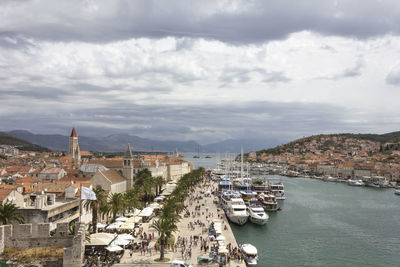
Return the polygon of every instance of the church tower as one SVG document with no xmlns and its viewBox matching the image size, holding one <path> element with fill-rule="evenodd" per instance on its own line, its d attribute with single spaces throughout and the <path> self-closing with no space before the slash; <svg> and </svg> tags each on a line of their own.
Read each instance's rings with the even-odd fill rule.
<svg viewBox="0 0 400 267">
<path fill-rule="evenodd" d="M 71 134 L 69 138 L 69 151 L 68 155 L 72 158 L 74 166 L 78 168 L 81 162 L 81 155 L 79 146 L 78 141 L 78 137 L 75 128 L 73 128 Z"/>
<path fill-rule="evenodd" d="M 123 168 L 122 173 L 123 171 L 123 175 L 127 180 L 127 189 L 131 189 L 133 185 L 134 172 L 133 159 L 132 151 L 130 145 L 129 143 L 125 153 L 123 157 Z"/>
</svg>

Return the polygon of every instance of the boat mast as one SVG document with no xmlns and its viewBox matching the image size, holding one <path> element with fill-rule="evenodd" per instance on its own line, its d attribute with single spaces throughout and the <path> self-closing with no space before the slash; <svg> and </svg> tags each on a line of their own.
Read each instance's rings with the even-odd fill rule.
<svg viewBox="0 0 400 267">
<path fill-rule="evenodd" d="M 240 173 L 242 179 L 243 177 L 243 146 L 241 146 L 241 168 Z"/>
</svg>

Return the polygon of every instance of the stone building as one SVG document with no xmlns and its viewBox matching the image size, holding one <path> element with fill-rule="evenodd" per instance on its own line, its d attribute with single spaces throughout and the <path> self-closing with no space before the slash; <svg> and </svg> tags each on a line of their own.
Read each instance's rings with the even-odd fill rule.
<svg viewBox="0 0 400 267">
<path fill-rule="evenodd" d="M 100 187 L 110 194 L 113 193 L 124 193 L 127 189 L 127 182 L 125 178 L 121 176 L 119 172 L 113 170 L 103 171 L 99 170 L 91 179 L 91 183 L 94 188 Z"/>
<path fill-rule="evenodd" d="M 78 137 L 75 128 L 73 128 L 71 134 L 69 138 L 69 144 L 68 155 L 72 158 L 74 166 L 77 167 L 79 167 L 81 162 L 81 156 L 80 149 L 78 141 Z"/>
</svg>

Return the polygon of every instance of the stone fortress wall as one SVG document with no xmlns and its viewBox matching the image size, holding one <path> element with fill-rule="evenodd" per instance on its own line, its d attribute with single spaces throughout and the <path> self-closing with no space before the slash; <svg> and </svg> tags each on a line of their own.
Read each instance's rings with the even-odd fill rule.
<svg viewBox="0 0 400 267">
<path fill-rule="evenodd" d="M 20 249 L 36 247 L 64 247 L 63 258 L 63 267 L 80 267 L 82 263 L 85 245 L 85 224 L 81 223 L 76 223 L 76 231 L 75 235 L 68 235 L 68 223 L 61 223 L 57 224 L 56 235 L 52 237 L 50 235 L 50 223 L 40 223 L 38 224 L 28 224 L 4 225 L 0 226 L 0 254 L 4 253 L 4 248 L 16 248 Z"/>
</svg>

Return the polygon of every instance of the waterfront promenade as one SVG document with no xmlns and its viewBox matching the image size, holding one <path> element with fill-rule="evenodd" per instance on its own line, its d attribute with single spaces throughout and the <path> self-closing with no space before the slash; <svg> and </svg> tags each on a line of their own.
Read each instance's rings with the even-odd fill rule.
<svg viewBox="0 0 400 267">
<path fill-rule="evenodd" d="M 222 234 L 225 238 L 225 245 L 231 244 L 232 249 L 237 247 L 237 243 L 223 210 L 218 208 L 217 197 L 212 195 L 206 197 L 204 193 L 207 191 L 214 191 L 216 187 L 216 183 L 212 182 L 202 182 L 192 191 L 191 195 L 186 198 L 185 205 L 187 208 L 187 212 L 191 216 L 185 216 L 186 210 L 181 214 L 182 218 L 178 225 L 178 231 L 174 233 L 176 246 L 168 248 L 165 257 L 170 259 L 171 261 L 175 259 L 183 260 L 188 263 L 197 266 L 197 256 L 208 256 L 210 249 L 215 242 L 209 242 L 208 228 L 212 221 L 222 221 Z M 159 266 L 153 261 L 159 257 L 159 252 L 154 250 L 154 238 L 150 243 L 151 253 L 134 252 L 130 257 L 130 251 L 126 250 L 121 260 L 120 266 L 127 266 L 132 265 L 139 266 Z M 159 236 L 150 226 L 155 217 L 148 223 L 142 224 L 143 231 L 147 233 L 155 234 L 155 240 Z M 244 261 L 234 260 L 231 258 L 229 263 L 225 266 L 238 267 L 242 267 L 246 266 Z M 202 248 L 200 240 L 206 240 L 206 244 L 209 248 L 206 252 Z M 186 241 L 184 247 L 182 239 Z M 218 266 L 215 263 L 210 266 Z M 195 242 L 195 235 L 197 241 Z"/>
</svg>

